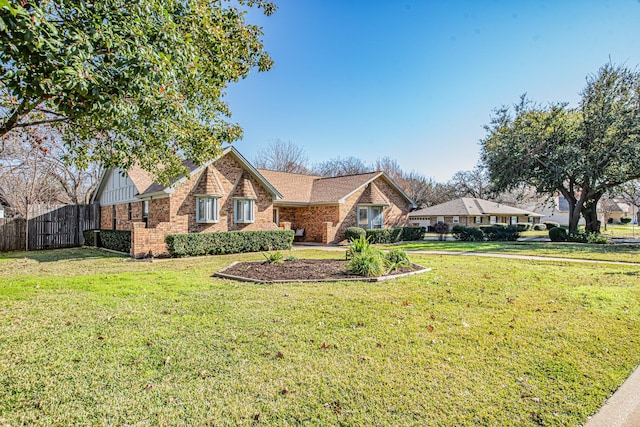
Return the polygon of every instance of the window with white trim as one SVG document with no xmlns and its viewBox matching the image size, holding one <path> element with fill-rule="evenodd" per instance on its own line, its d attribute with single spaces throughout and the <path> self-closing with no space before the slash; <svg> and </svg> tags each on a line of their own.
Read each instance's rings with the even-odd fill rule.
<svg viewBox="0 0 640 427">
<path fill-rule="evenodd" d="M 482 217 L 480 216 L 476 216 L 474 221 L 476 225 L 477 224 L 481 224 L 482 222 Z"/>
<path fill-rule="evenodd" d="M 384 223 L 383 214 L 383 206 L 377 206 L 358 206 L 358 226 L 362 228 L 368 229 L 383 228 Z"/>
<path fill-rule="evenodd" d="M 217 223 L 219 220 L 219 197 L 215 196 L 197 196 L 196 199 L 196 223 Z"/>
<path fill-rule="evenodd" d="M 436 224 L 437 223 L 444 223 L 444 216 L 437 216 Z"/>
<path fill-rule="evenodd" d="M 514 225 L 518 223 L 518 217 L 516 216 L 511 216 L 511 224 Z"/>
<path fill-rule="evenodd" d="M 235 223 L 254 223 L 254 199 L 234 199 L 234 215 Z"/>
<path fill-rule="evenodd" d="M 490 221 L 489 220 L 490 224 L 494 224 L 497 223 L 497 217 L 495 216 L 491 216 L 489 217 Z"/>
<path fill-rule="evenodd" d="M 460 220 L 459 216 L 453 216 L 452 223 L 457 224 L 461 221 Z"/>
</svg>

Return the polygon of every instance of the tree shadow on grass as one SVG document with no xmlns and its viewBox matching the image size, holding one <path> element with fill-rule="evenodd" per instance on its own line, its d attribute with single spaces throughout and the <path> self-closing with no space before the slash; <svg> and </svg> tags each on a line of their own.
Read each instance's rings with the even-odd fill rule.
<svg viewBox="0 0 640 427">
<path fill-rule="evenodd" d="M 93 259 L 118 258 L 130 258 L 125 254 L 119 254 L 91 248 L 66 248 L 64 249 L 43 250 L 35 251 L 25 251 L 2 253 L 0 255 L 0 262 L 7 261 L 13 259 L 27 259 L 42 263 L 64 261 L 80 261 Z"/>
</svg>

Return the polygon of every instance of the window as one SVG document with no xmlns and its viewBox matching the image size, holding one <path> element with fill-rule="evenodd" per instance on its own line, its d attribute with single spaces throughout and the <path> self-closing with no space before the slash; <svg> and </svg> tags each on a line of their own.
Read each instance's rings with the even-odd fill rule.
<svg viewBox="0 0 640 427">
<path fill-rule="evenodd" d="M 128 210 L 127 217 L 130 222 L 132 219 L 132 203 L 128 203 Z"/>
<path fill-rule="evenodd" d="M 254 199 L 234 199 L 234 211 L 235 223 L 254 223 Z"/>
<path fill-rule="evenodd" d="M 142 208 L 142 219 L 145 224 L 148 224 L 149 206 L 149 201 L 147 200 L 145 200 L 141 203 L 143 203 Z"/>
<path fill-rule="evenodd" d="M 482 224 L 482 217 L 478 216 L 476 216 L 474 221 L 476 225 L 477 224 Z"/>
<path fill-rule="evenodd" d="M 383 214 L 383 206 L 358 206 L 358 226 L 362 228 L 368 229 L 383 228 L 384 223 Z"/>
<path fill-rule="evenodd" d="M 497 217 L 495 216 L 490 216 L 490 224 L 494 224 L 497 223 Z"/>
<path fill-rule="evenodd" d="M 442 216 L 438 216 L 437 219 L 437 221 L 435 222 L 440 223 L 444 223 L 444 217 Z"/>
<path fill-rule="evenodd" d="M 279 226 L 279 209 L 278 207 L 274 207 L 273 210 L 273 222 L 277 225 Z"/>
<path fill-rule="evenodd" d="M 455 224 L 459 224 L 460 220 L 459 221 L 459 216 L 453 216 L 452 222 Z"/>
<path fill-rule="evenodd" d="M 112 229 L 115 230 L 116 230 L 116 224 L 117 226 L 116 219 L 116 205 L 112 205 Z"/>
<path fill-rule="evenodd" d="M 511 224 L 513 225 L 517 224 L 518 220 L 518 217 L 516 216 L 511 216 L 510 221 Z"/>
<path fill-rule="evenodd" d="M 196 198 L 196 223 L 217 223 L 219 220 L 219 198 L 212 196 L 200 196 Z"/>
<path fill-rule="evenodd" d="M 528 217 L 528 222 L 532 224 L 534 223 L 534 218 L 532 217 Z"/>
</svg>

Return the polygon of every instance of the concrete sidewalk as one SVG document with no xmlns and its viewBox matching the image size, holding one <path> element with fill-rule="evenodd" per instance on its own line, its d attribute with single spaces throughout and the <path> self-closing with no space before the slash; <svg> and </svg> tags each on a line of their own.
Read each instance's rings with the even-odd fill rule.
<svg viewBox="0 0 640 427">
<path fill-rule="evenodd" d="M 636 427 L 640 426 L 640 368 L 636 368 L 632 374 L 612 396 L 607 401 L 594 416 L 587 420 L 584 427 Z"/>
</svg>

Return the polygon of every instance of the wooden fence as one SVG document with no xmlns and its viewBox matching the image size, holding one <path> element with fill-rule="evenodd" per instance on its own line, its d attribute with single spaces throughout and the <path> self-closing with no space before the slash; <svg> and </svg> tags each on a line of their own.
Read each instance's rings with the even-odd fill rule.
<svg viewBox="0 0 640 427">
<path fill-rule="evenodd" d="M 0 221 L 0 251 L 25 250 L 25 244 L 28 240 L 28 250 L 50 249 L 79 246 L 84 245 L 83 230 L 99 228 L 100 222 L 100 209 L 98 204 L 93 205 L 69 205 L 54 207 L 33 206 L 30 210 L 30 218 L 26 228 L 24 219 L 5 219 Z"/>
</svg>

